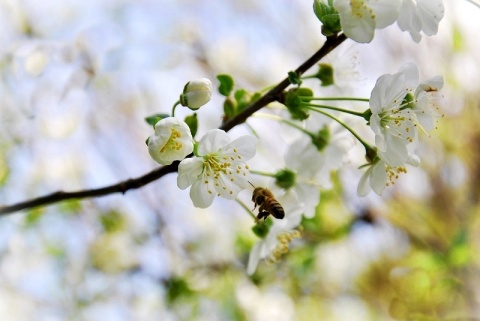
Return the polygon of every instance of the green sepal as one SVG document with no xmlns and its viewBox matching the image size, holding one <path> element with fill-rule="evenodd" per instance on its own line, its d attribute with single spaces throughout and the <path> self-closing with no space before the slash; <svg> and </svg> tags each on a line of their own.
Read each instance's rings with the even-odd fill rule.
<svg viewBox="0 0 480 321">
<path fill-rule="evenodd" d="M 312 136 L 312 142 L 316 147 L 318 151 L 323 151 L 325 148 L 329 143 L 331 136 L 329 128 L 325 125 L 323 128 L 319 130 L 317 134 L 314 136 Z"/>
<path fill-rule="evenodd" d="M 302 82 L 301 77 L 294 71 L 289 71 L 288 74 L 288 78 L 291 84 L 300 86 Z"/>
<path fill-rule="evenodd" d="M 372 113 L 371 109 L 368 109 L 363 112 L 362 117 L 367 121 L 367 125 L 369 125 L 371 116 L 372 116 Z"/>
<path fill-rule="evenodd" d="M 229 96 L 233 90 L 235 85 L 234 79 L 229 75 L 227 74 L 218 74 L 216 77 L 220 84 L 218 88 L 219 93 L 224 96 Z"/>
<path fill-rule="evenodd" d="M 195 137 L 196 134 L 198 129 L 198 122 L 197 113 L 194 113 L 194 114 L 186 116 L 184 121 L 188 126 L 190 129 L 192 137 Z"/>
<path fill-rule="evenodd" d="M 309 111 L 305 108 L 304 103 L 308 101 L 310 97 L 313 97 L 313 91 L 308 88 L 300 87 L 302 88 L 292 88 L 286 92 L 285 97 L 285 101 L 284 103 L 291 115 L 292 119 L 301 120 L 306 120 L 309 116 Z"/>
<path fill-rule="evenodd" d="M 265 219 L 267 220 L 261 220 L 256 224 L 252 227 L 252 231 L 256 236 L 260 238 L 264 238 L 268 235 L 270 228 L 273 224 L 272 220 L 269 218 Z"/>
<path fill-rule="evenodd" d="M 275 184 L 280 187 L 284 189 L 288 189 L 294 186 L 296 182 L 296 173 L 293 171 L 289 169 L 282 169 L 284 170 L 279 170 L 275 175 Z"/>
<path fill-rule="evenodd" d="M 198 153 L 198 148 L 199 144 L 196 142 L 194 142 L 193 154 L 197 157 L 201 157 L 200 156 Z"/>
<path fill-rule="evenodd" d="M 154 127 L 157 122 L 165 118 L 171 117 L 170 116 L 169 114 L 161 113 L 157 113 L 152 115 L 151 115 L 144 118 L 146 122 L 150 125 Z"/>
</svg>

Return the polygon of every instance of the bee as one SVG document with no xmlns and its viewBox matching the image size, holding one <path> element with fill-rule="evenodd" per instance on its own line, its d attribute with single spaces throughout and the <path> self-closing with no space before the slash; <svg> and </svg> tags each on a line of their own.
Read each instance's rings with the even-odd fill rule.
<svg viewBox="0 0 480 321">
<path fill-rule="evenodd" d="M 274 194 L 269 190 L 265 188 L 259 187 L 255 187 L 252 197 L 252 201 L 254 202 L 255 206 L 253 210 L 259 205 L 259 213 L 257 217 L 257 221 L 263 218 L 265 221 L 270 214 L 274 217 L 278 219 L 283 219 L 285 215 L 285 212 L 282 206 L 275 198 Z"/>
</svg>

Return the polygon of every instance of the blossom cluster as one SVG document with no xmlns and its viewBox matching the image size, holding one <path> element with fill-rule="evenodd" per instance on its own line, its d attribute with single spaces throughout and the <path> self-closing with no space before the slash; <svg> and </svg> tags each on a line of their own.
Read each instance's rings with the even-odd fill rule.
<svg viewBox="0 0 480 321">
<path fill-rule="evenodd" d="M 363 176 L 358 186 L 358 194 L 363 197 L 370 191 L 370 187 L 378 194 L 382 193 L 386 186 L 392 185 L 400 173 L 406 172 L 406 164 L 418 166 L 420 161 L 415 152 L 419 144 L 418 138 L 420 129 L 428 132 L 433 129 L 436 119 L 442 115 L 433 102 L 437 97 L 439 91 L 443 86 L 443 79 L 440 75 L 419 83 L 419 71 L 415 64 L 409 63 L 403 67 L 398 73 L 391 75 L 387 74 L 380 77 L 372 91 L 370 99 L 370 106 L 371 116 L 369 120 L 371 128 L 375 135 L 375 143 L 378 155 L 370 161 L 370 166 Z"/>
<path fill-rule="evenodd" d="M 255 188 L 249 175 L 253 173 L 269 177 L 271 183 L 266 184 L 269 192 L 259 197 L 252 197 L 255 206 L 260 208 L 257 216 L 243 204 L 247 210 L 255 219 L 254 233 L 261 238 L 251 251 L 247 271 L 250 275 L 254 273 L 260 260 L 265 259 L 275 262 L 288 251 L 290 243 L 301 235 L 301 220 L 314 217 L 320 200 L 320 189 L 332 189 L 331 174 L 350 161 L 350 152 L 357 140 L 364 146 L 367 163 L 361 167 L 366 169 L 358 183 L 357 192 L 358 196 L 365 196 L 372 190 L 380 196 L 387 186 L 394 184 L 400 174 L 407 172 L 407 165 L 417 166 L 421 163 L 417 152 L 421 132 L 430 132 L 441 115 L 434 102 L 443 86 L 443 79 L 440 75 L 420 82 L 419 71 L 414 63 L 405 64 L 397 73 L 383 75 L 378 78 L 369 99 L 313 97 L 313 90 L 302 86 L 302 78 L 293 72 L 288 74 L 294 87 L 284 91 L 282 103 L 289 116 L 263 115 L 268 118 L 275 119 L 297 130 L 301 137 L 292 140 L 287 148 L 282 166 L 271 172 L 251 170 L 247 162 L 255 156 L 257 139 L 249 135 L 242 136 L 232 140 L 224 130 L 210 129 L 196 142 L 196 117 L 183 121 L 174 116 L 176 106 L 180 104 L 196 111 L 211 99 L 211 81 L 203 78 L 186 84 L 178 102 L 173 107 L 171 116 L 157 120 L 154 126 L 155 132 L 147 141 L 149 153 L 155 161 L 166 166 L 179 160 L 177 182 L 179 189 L 190 189 L 190 197 L 194 206 L 200 208 L 208 208 L 216 197 L 240 201 L 237 197 L 242 189 Z M 397 21 L 401 29 L 409 31 L 415 41 L 419 42 L 422 32 L 430 36 L 437 32 L 439 22 L 443 17 L 443 4 L 441 0 L 329 0 L 328 5 L 320 0 L 315 0 L 315 4 L 324 3 L 313 8 L 323 24 L 328 23 L 331 30 L 322 29 L 322 32 L 334 34 L 336 19 L 328 20 L 323 14 L 336 15 L 346 36 L 358 42 L 370 42 L 374 35 L 374 30 L 386 27 Z M 258 93 L 252 94 L 243 89 L 233 92 L 234 82 L 230 76 L 222 74 L 216 77 L 220 82 L 219 92 L 226 97 L 224 104 L 224 121 L 236 116 L 246 105 L 259 97 Z M 361 117 L 374 134 L 374 142 L 370 143 L 363 139 L 343 118 L 338 116 L 338 112 Z M 322 88 L 338 83 L 340 72 L 332 65 L 320 64 L 318 73 L 304 78 L 315 78 L 320 80 Z M 347 100 L 368 101 L 370 107 L 363 112 L 326 105 L 316 104 L 315 100 Z M 274 215 L 274 209 L 281 209 L 286 215 Z M 261 140 L 263 133 L 252 130 Z"/>
</svg>

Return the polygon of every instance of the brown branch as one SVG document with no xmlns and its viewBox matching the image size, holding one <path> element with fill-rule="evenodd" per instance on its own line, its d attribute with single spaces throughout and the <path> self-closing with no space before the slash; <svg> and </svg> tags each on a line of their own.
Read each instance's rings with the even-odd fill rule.
<svg viewBox="0 0 480 321">
<path fill-rule="evenodd" d="M 169 173 L 177 172 L 179 161 L 169 165 L 161 167 L 135 179 L 130 179 L 108 186 L 96 189 L 82 190 L 74 192 L 67 192 L 59 191 L 40 197 L 10 205 L 0 207 L 0 215 L 4 215 L 18 211 L 47 205 L 71 199 L 78 199 L 103 196 L 116 193 L 124 193 L 131 189 L 136 189 L 144 186 L 152 182 Z M 290 84 L 288 77 L 237 115 L 223 124 L 220 129 L 227 131 L 244 122 L 254 113 L 270 103 L 280 98 L 282 93 Z M 342 34 L 336 37 L 329 37 L 320 50 L 311 57 L 295 70 L 298 75 L 302 74 L 310 68 L 331 51 L 339 45 L 347 38 Z"/>
</svg>

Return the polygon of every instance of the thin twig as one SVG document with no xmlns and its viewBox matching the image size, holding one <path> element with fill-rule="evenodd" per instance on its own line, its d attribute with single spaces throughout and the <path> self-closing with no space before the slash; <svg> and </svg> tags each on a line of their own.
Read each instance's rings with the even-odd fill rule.
<svg viewBox="0 0 480 321">
<path fill-rule="evenodd" d="M 103 196 L 116 193 L 124 193 L 131 189 L 136 189 L 144 186 L 156 180 L 169 173 L 177 172 L 179 161 L 172 164 L 158 168 L 140 177 L 123 181 L 115 184 L 100 188 L 83 190 L 72 192 L 67 192 L 59 191 L 40 197 L 28 200 L 14 204 L 0 207 L 0 215 L 4 215 L 18 211 L 52 204 L 71 199 L 79 199 Z M 244 122 L 254 113 L 274 101 L 281 99 L 283 91 L 290 85 L 288 78 L 285 79 L 257 100 L 251 104 L 243 111 L 223 124 L 220 129 L 227 131 Z M 329 37 L 322 48 L 295 70 L 298 75 L 302 74 L 339 45 L 347 38 L 342 34 L 336 37 Z"/>
</svg>

